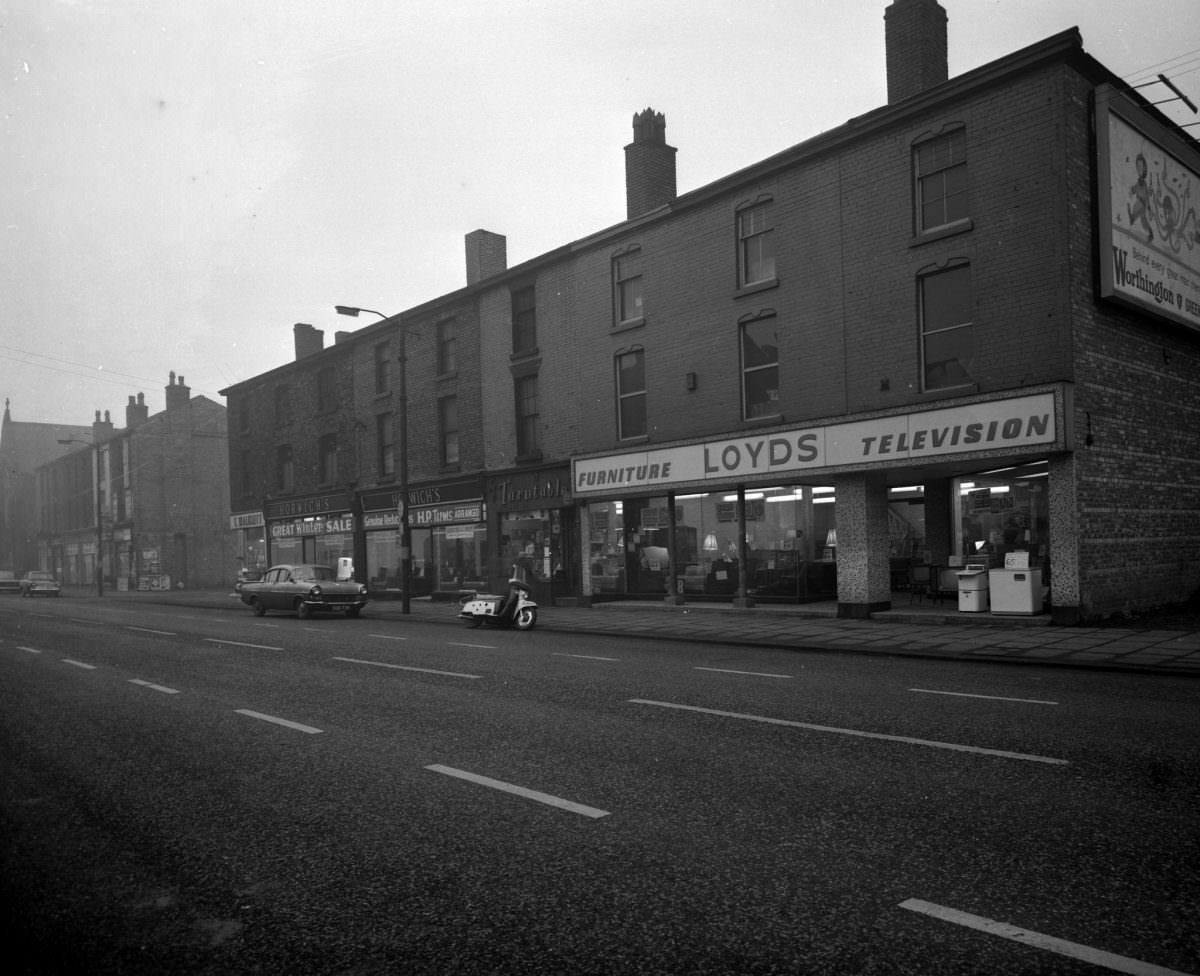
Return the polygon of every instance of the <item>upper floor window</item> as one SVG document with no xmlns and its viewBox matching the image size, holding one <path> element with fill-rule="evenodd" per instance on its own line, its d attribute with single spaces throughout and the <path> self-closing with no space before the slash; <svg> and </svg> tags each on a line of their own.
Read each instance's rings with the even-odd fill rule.
<svg viewBox="0 0 1200 976">
<path fill-rule="evenodd" d="M 974 353 L 972 310 L 973 305 L 969 265 L 964 263 L 919 278 L 919 293 L 922 345 L 923 390 L 929 391 L 974 383 L 972 372 Z"/>
<path fill-rule="evenodd" d="M 447 319 L 437 323 L 437 373 L 443 376 L 457 371 L 457 324 L 455 319 Z"/>
<path fill-rule="evenodd" d="M 240 477 L 240 494 L 243 498 L 252 496 L 254 492 L 254 480 L 253 476 L 254 452 L 247 450 L 242 450 L 239 457 Z"/>
<path fill-rule="evenodd" d="M 337 441 L 337 434 L 327 434 L 320 437 L 318 444 L 319 483 L 327 485 L 336 482 L 338 476 Z"/>
<path fill-rule="evenodd" d="M 754 318 L 741 323 L 740 329 L 743 387 L 743 419 L 777 415 L 779 411 L 779 363 L 778 322 L 774 316 Z"/>
<path fill-rule="evenodd" d="M 741 287 L 775 280 L 775 246 L 769 201 L 741 210 L 737 216 L 738 246 L 738 283 Z"/>
<path fill-rule="evenodd" d="M 281 492 L 290 492 L 294 490 L 294 474 L 293 453 L 290 445 L 280 445 L 276 450 L 276 489 Z"/>
<path fill-rule="evenodd" d="M 383 394 L 388 392 L 390 388 L 389 351 L 389 344 L 385 342 L 374 345 L 373 353 L 374 389 L 377 394 Z"/>
<path fill-rule="evenodd" d="M 459 464 L 459 429 L 457 396 L 449 396 L 439 399 L 438 404 L 439 436 L 441 461 L 444 466 Z"/>
<path fill-rule="evenodd" d="M 517 456 L 526 457 L 537 455 L 540 450 L 539 391 L 537 373 L 516 378 L 514 385 L 516 414 Z"/>
<path fill-rule="evenodd" d="M 336 405 L 335 388 L 335 375 L 334 368 L 330 366 L 320 369 L 317 374 L 317 406 L 318 412 L 326 412 L 334 409 Z"/>
<path fill-rule="evenodd" d="M 513 353 L 530 352 L 537 348 L 535 287 L 531 285 L 512 292 L 512 317 Z"/>
<path fill-rule="evenodd" d="M 613 259 L 612 266 L 615 317 L 617 325 L 641 321 L 643 316 L 642 262 L 640 250 L 632 250 Z"/>
<path fill-rule="evenodd" d="M 292 421 L 292 404 L 290 387 L 285 384 L 274 389 L 274 404 L 275 426 L 280 427 L 289 425 Z"/>
<path fill-rule="evenodd" d="M 960 127 L 922 142 L 913 148 L 916 201 L 917 233 L 926 232 L 967 219 L 967 175 L 965 129 Z"/>
<path fill-rule="evenodd" d="M 646 436 L 647 430 L 646 385 L 644 352 L 641 348 L 617 355 L 616 360 L 616 375 L 618 414 L 618 439 L 628 439 Z"/>
<path fill-rule="evenodd" d="M 378 473 L 381 479 L 387 479 L 395 476 L 395 458 L 393 417 L 391 413 L 384 413 L 376 416 L 376 440 Z"/>
</svg>

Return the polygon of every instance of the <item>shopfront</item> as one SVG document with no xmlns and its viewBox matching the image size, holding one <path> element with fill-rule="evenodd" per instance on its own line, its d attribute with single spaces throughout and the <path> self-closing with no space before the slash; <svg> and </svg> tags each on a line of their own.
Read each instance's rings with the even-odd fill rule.
<svg viewBox="0 0 1200 976">
<path fill-rule="evenodd" d="M 486 589 L 488 535 L 481 479 L 479 477 L 409 488 L 409 522 L 412 541 L 412 564 L 413 595 L 453 598 L 463 589 Z"/>
<path fill-rule="evenodd" d="M 576 459 L 572 465 L 572 490 L 580 505 L 580 538 L 585 547 L 583 591 L 589 598 L 644 597 L 745 603 L 836 599 L 846 615 L 866 614 L 889 603 L 897 560 L 947 564 L 979 556 L 1003 566 L 1005 552 L 1022 547 L 1049 572 L 1049 458 L 1069 449 L 1065 421 L 1070 388 L 1058 387 L 1020 397 L 982 399 L 956 407 L 877 417 L 853 422 L 748 434 L 744 437 L 666 446 L 643 451 Z"/>
<path fill-rule="evenodd" d="M 306 563 L 336 566 L 341 558 L 354 559 L 355 522 L 350 493 L 344 490 L 299 498 L 268 501 L 263 511 L 269 543 L 268 563 L 272 565 Z"/>
<path fill-rule="evenodd" d="M 548 605 L 580 593 L 579 560 L 574 553 L 578 534 L 575 515 L 569 492 L 571 473 L 568 464 L 545 468 L 517 470 L 489 477 L 487 485 L 488 510 L 492 521 L 492 534 L 497 541 L 492 560 L 490 586 L 499 590 L 514 572 L 530 584 L 533 600 Z"/>
<path fill-rule="evenodd" d="M 236 564 L 236 572 L 259 573 L 265 571 L 268 566 L 266 539 L 266 524 L 262 510 L 230 515 L 229 526 L 233 541 L 232 548 Z"/>
</svg>

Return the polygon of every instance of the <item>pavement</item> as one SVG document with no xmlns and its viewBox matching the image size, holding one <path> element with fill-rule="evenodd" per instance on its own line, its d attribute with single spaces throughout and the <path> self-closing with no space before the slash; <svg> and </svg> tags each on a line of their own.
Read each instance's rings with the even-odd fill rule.
<svg viewBox="0 0 1200 976">
<path fill-rule="evenodd" d="M 663 602 L 621 601 L 595 604 L 591 607 L 539 606 L 538 630 L 823 651 L 1065 667 L 1200 677 L 1200 631 L 1051 626 L 1048 615 L 1020 616 L 958 611 L 956 605 L 894 594 L 892 609 L 862 620 L 837 618 L 835 602 L 795 606 L 766 605 L 744 608 L 710 604 L 669 605 Z M 250 612 L 231 589 L 138 591 L 105 591 L 104 600 Z M 456 602 L 420 598 L 410 601 L 410 619 L 459 626 Z M 405 620 L 401 600 L 376 600 L 367 606 L 364 617 Z M 98 600 L 93 589 L 66 587 L 62 596 Z"/>
</svg>

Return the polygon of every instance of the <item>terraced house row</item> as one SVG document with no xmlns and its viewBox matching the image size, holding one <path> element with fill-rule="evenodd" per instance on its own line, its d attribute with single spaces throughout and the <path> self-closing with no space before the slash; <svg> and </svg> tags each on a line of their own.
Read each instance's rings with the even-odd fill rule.
<svg viewBox="0 0 1200 976">
<path fill-rule="evenodd" d="M 628 208 L 623 220 L 511 268 L 504 237 L 481 229 L 467 235 L 465 287 L 325 341 L 315 328 L 295 326 L 296 359 L 228 388 L 231 525 L 247 563 L 348 558 L 376 595 L 451 596 L 466 586 L 499 587 L 515 567 L 534 578 L 536 599 L 580 604 L 604 599 L 709 600 L 741 605 L 835 599 L 843 616 L 869 616 L 918 572 L 1024 564 L 1041 575 L 1034 606 L 1066 624 L 1185 598 L 1200 586 L 1200 160 L 1195 140 L 1089 54 L 1071 29 L 956 78 L 948 78 L 946 13 L 934 0 L 897 0 L 885 9 L 888 104 L 712 183 L 679 194 L 665 116 L 651 107 L 637 113 L 624 155 Z"/>
</svg>

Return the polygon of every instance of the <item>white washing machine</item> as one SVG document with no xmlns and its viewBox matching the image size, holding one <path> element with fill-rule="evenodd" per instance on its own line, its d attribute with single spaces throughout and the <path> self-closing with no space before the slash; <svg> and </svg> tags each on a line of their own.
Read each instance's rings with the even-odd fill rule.
<svg viewBox="0 0 1200 976">
<path fill-rule="evenodd" d="M 991 569 L 989 573 L 989 585 L 992 613 L 1003 613 L 1033 615 L 1042 612 L 1042 571 L 1038 569 L 1027 569 L 1005 568 L 1003 569 Z"/>
</svg>

